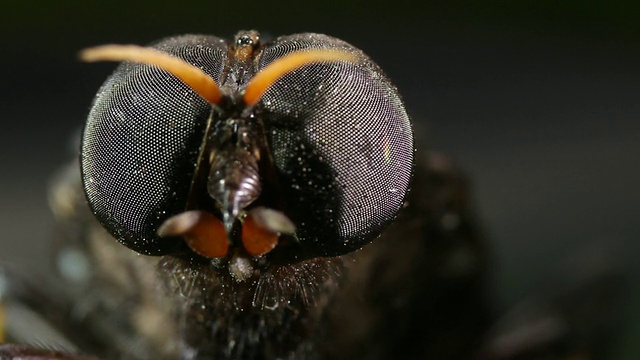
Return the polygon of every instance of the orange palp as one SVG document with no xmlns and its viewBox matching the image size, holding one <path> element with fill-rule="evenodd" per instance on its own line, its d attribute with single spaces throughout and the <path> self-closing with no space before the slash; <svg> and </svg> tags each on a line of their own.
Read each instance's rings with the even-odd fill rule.
<svg viewBox="0 0 640 360">
<path fill-rule="evenodd" d="M 203 211 L 194 210 L 181 213 L 168 219 L 162 224 L 158 230 L 159 236 L 182 236 L 186 238 L 187 243 L 196 253 L 209 258 L 220 258 L 226 256 L 229 246 L 229 241 L 222 221 L 211 214 Z"/>
<path fill-rule="evenodd" d="M 257 256 L 265 254 L 272 250 L 278 243 L 279 234 L 270 230 L 255 220 L 254 216 L 248 215 L 245 219 L 242 228 L 242 240 L 245 250 L 252 256 Z"/>
</svg>

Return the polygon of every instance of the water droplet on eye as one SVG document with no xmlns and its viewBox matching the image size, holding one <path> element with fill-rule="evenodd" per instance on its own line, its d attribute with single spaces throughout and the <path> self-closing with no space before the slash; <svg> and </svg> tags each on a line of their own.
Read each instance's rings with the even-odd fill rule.
<svg viewBox="0 0 640 360">
<path fill-rule="evenodd" d="M 400 189 L 394 188 L 390 188 L 389 191 L 391 193 L 397 193 L 399 190 Z"/>
</svg>

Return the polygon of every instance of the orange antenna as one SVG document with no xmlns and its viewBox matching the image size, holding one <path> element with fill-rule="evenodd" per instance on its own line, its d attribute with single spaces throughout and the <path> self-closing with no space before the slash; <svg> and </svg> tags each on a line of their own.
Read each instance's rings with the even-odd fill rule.
<svg viewBox="0 0 640 360">
<path fill-rule="evenodd" d="M 274 61 L 263 69 L 253 77 L 247 86 L 243 98 L 246 105 L 252 106 L 258 103 L 263 94 L 279 79 L 285 75 L 299 68 L 313 63 L 332 62 L 342 61 L 356 63 L 356 57 L 350 53 L 345 51 L 333 50 L 311 50 L 309 51 L 300 51 L 291 53 Z"/>
<path fill-rule="evenodd" d="M 221 97 L 221 92 L 219 87 L 212 78 L 205 73 L 199 68 L 179 58 L 152 48 L 141 47 L 134 45 L 106 45 L 86 49 L 80 52 L 80 59 L 86 62 L 109 61 L 129 61 L 154 65 L 169 72 L 177 77 L 195 91 L 202 97 L 209 102 L 213 104 L 219 104 Z"/>
</svg>

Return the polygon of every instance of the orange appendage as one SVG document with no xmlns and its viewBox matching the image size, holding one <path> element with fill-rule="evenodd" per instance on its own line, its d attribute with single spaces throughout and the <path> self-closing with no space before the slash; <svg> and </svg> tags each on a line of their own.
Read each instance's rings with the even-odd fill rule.
<svg viewBox="0 0 640 360">
<path fill-rule="evenodd" d="M 356 59 L 352 54 L 344 51 L 334 50 L 311 50 L 309 51 L 300 51 L 291 53 L 274 61 L 263 69 L 253 77 L 247 86 L 243 97 L 245 104 L 252 106 L 258 103 L 260 99 L 272 84 L 285 75 L 303 66 L 315 63 L 344 61 L 355 63 Z"/>
<path fill-rule="evenodd" d="M 152 48 L 147 48 L 134 45 L 105 45 L 86 49 L 80 52 L 80 59 L 86 62 L 109 61 L 129 61 L 153 65 L 169 72 L 181 80 L 211 104 L 219 104 L 221 97 L 221 92 L 219 87 L 211 77 L 210 77 L 199 68 L 179 58 Z"/>
<path fill-rule="evenodd" d="M 197 253 L 208 258 L 221 258 L 227 255 L 229 247 L 229 240 L 222 221 L 213 215 L 207 212 L 194 210 L 181 213 L 166 220 L 161 226 L 158 231 L 159 236 L 183 236 L 186 240 L 187 244 Z"/>
<path fill-rule="evenodd" d="M 279 233 L 270 230 L 259 222 L 250 214 L 245 219 L 242 228 L 242 240 L 245 250 L 252 256 L 257 256 L 265 254 L 272 250 L 278 244 Z"/>
</svg>

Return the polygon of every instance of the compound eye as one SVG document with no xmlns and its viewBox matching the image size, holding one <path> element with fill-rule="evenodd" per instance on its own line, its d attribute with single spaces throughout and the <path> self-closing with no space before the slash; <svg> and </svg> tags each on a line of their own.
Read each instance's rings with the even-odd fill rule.
<svg viewBox="0 0 640 360">
<path fill-rule="evenodd" d="M 338 61 L 314 64 L 289 73 L 273 84 L 260 98 L 270 128 L 267 132 L 273 160 L 278 171 L 282 199 L 286 206 L 285 214 L 291 218 L 297 229 L 296 234 L 302 247 L 315 256 L 332 256 L 344 254 L 360 248 L 374 239 L 388 226 L 403 205 L 411 177 L 413 162 L 413 136 L 410 121 L 397 90 L 375 64 L 359 50 L 341 40 L 318 34 L 299 34 L 281 38 L 264 48 L 261 54 L 259 68 L 267 66 L 288 54 L 320 50 L 331 50 L 350 53 L 356 61 Z"/>
<path fill-rule="evenodd" d="M 217 84 L 221 83 L 228 56 L 228 46 L 222 39 L 212 36 L 186 35 L 165 39 L 153 45 L 154 50 L 135 47 L 106 47 L 83 54 L 91 60 L 131 60 L 120 65 L 102 86 L 95 99 L 83 132 L 81 162 L 83 185 L 88 202 L 97 219 L 121 243 L 138 252 L 150 255 L 159 255 L 187 251 L 187 242 L 163 238 L 157 235 L 158 228 L 170 217 L 185 211 L 199 151 L 213 105 L 219 101 L 221 94 Z M 207 249 L 217 254 L 222 253 L 221 249 Z M 161 65 L 140 64 L 140 61 Z"/>
</svg>

